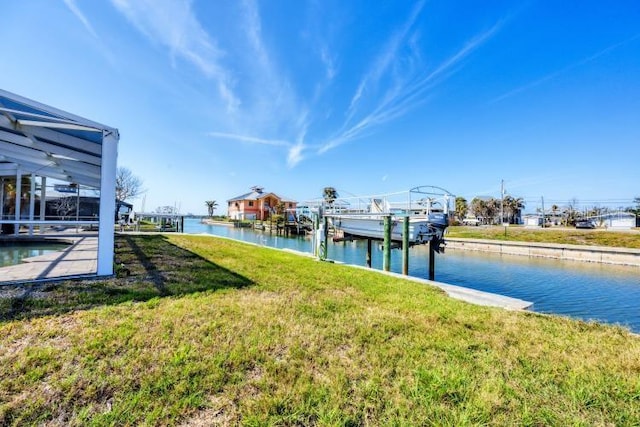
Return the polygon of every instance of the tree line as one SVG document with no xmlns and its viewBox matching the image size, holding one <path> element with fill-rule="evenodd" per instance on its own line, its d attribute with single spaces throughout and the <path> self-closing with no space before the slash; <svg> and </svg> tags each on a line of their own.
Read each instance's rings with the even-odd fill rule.
<svg viewBox="0 0 640 427">
<path fill-rule="evenodd" d="M 455 219 L 459 222 L 463 222 L 469 215 L 478 220 L 480 224 L 488 225 L 492 224 L 507 223 L 514 224 L 518 222 L 521 216 L 522 211 L 525 207 L 523 199 L 518 197 L 514 197 L 507 195 L 503 199 L 476 197 L 470 203 L 463 197 L 456 197 L 455 202 L 454 213 Z"/>
<path fill-rule="evenodd" d="M 503 200 L 490 197 L 475 197 L 470 203 L 463 197 L 456 197 L 454 211 L 455 220 L 462 222 L 467 218 L 472 217 L 478 220 L 479 224 L 488 225 L 505 223 L 516 224 L 521 217 L 525 204 L 522 198 L 506 195 Z M 573 226 L 582 219 L 600 216 L 604 214 L 616 211 L 625 211 L 640 216 L 640 197 L 635 197 L 633 201 L 634 205 L 626 208 L 613 209 L 596 205 L 585 209 L 580 209 L 578 199 L 571 200 L 564 206 L 553 204 L 542 211 L 541 207 L 535 210 L 540 215 L 544 214 L 545 221 L 556 225 Z"/>
</svg>

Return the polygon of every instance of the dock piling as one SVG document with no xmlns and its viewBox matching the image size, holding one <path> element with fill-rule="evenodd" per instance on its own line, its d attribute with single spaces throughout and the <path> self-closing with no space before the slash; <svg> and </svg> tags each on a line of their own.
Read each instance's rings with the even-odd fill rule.
<svg viewBox="0 0 640 427">
<path fill-rule="evenodd" d="M 435 280 L 435 259 L 436 247 L 435 245 L 439 244 L 439 243 L 432 239 L 433 240 L 430 240 L 428 244 L 429 248 L 429 280 Z"/>
<path fill-rule="evenodd" d="M 405 216 L 403 222 L 402 245 L 403 256 L 402 261 L 402 275 L 409 275 L 409 216 Z"/>
<path fill-rule="evenodd" d="M 384 215 L 384 232 L 383 255 L 383 271 L 390 271 L 391 253 L 391 237 L 392 223 L 392 219 L 391 215 Z"/>
</svg>

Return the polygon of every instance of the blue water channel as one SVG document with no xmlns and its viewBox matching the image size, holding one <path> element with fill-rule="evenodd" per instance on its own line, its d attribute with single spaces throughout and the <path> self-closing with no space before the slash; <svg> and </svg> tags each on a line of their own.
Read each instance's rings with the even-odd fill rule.
<svg viewBox="0 0 640 427">
<path fill-rule="evenodd" d="M 436 254 L 436 277 L 437 281 L 526 300 L 534 303 L 532 310 L 537 312 L 558 314 L 582 319 L 623 325 L 640 334 L 640 268 L 636 267 L 577 262 L 459 250 L 449 250 L 444 254 Z M 197 219 L 187 219 L 185 223 L 185 233 L 206 233 L 278 248 L 285 248 L 303 252 L 312 252 L 311 238 L 305 237 L 285 237 L 265 232 L 222 226 L 201 224 Z M 365 266 L 366 241 L 331 243 L 328 248 L 328 257 L 337 261 Z M 409 275 L 424 278 L 428 278 L 428 246 L 415 246 L 410 249 Z M 372 267 L 382 269 L 382 253 L 378 245 L 373 244 Z M 401 272 L 402 251 L 394 250 L 392 254 L 391 271 Z"/>
</svg>

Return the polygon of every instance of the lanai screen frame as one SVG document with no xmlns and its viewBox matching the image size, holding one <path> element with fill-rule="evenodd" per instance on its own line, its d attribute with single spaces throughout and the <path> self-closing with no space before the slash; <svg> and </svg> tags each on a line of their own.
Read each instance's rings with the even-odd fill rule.
<svg viewBox="0 0 640 427">
<path fill-rule="evenodd" d="M 103 276 L 113 275 L 114 243 L 115 191 L 117 160 L 117 148 L 120 136 L 117 129 L 75 115 L 4 90 L 0 88 L 0 176 L 6 176 L 14 170 L 16 178 L 26 174 L 62 180 L 99 189 L 100 193 L 97 269 L 96 275 Z M 46 224 L 46 221 L 23 220 L 18 208 L 14 220 L 4 220 L 0 217 L 0 223 L 14 223 L 17 230 L 20 224 Z"/>
</svg>

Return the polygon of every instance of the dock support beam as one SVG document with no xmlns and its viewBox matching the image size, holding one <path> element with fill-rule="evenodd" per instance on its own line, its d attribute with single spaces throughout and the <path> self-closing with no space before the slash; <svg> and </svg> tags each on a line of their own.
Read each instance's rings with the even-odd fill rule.
<svg viewBox="0 0 640 427">
<path fill-rule="evenodd" d="M 328 239 L 329 233 L 329 229 L 328 224 L 329 226 L 328 217 L 324 215 L 323 219 L 324 235 L 323 234 L 324 244 L 324 258 L 322 259 L 328 259 L 328 249 L 329 243 Z"/>
<path fill-rule="evenodd" d="M 391 216 L 387 214 L 384 218 L 384 232 L 383 255 L 383 271 L 390 271 L 391 253 Z"/>
<path fill-rule="evenodd" d="M 372 264 L 372 240 L 367 238 L 366 262 L 366 266 L 369 268 L 371 268 Z"/>
<path fill-rule="evenodd" d="M 429 280 L 435 280 L 435 245 L 439 243 L 435 242 L 433 239 L 429 241 Z"/>
<path fill-rule="evenodd" d="M 409 275 L 409 217 L 405 216 L 403 221 L 402 244 L 403 257 L 402 258 L 402 275 Z"/>
</svg>

